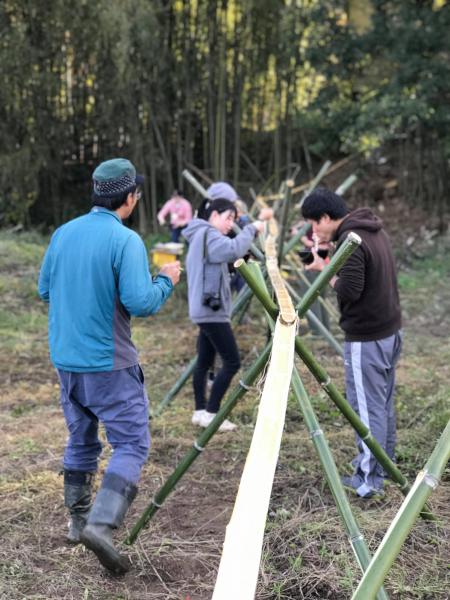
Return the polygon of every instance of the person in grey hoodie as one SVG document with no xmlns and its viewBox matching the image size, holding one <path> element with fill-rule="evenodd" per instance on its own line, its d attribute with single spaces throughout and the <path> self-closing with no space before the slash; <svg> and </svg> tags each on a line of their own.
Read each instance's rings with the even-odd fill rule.
<svg viewBox="0 0 450 600">
<path fill-rule="evenodd" d="M 220 198 L 213 200 L 205 200 L 198 212 L 198 217 L 193 219 L 182 233 L 189 245 L 186 261 L 188 288 L 189 315 L 191 320 L 199 326 L 199 335 L 197 341 L 197 361 L 193 377 L 195 408 L 191 423 L 204 427 L 208 426 L 220 408 L 220 403 L 233 377 L 240 367 L 240 356 L 231 326 L 231 300 L 230 279 L 228 264 L 243 256 L 249 249 L 257 232 L 261 232 L 264 226 L 262 221 L 256 221 L 245 226 L 237 236 L 232 239 L 226 236 L 231 230 L 237 214 L 235 204 L 229 200 Z M 216 353 L 222 358 L 222 366 L 214 380 L 208 400 L 206 400 L 206 383 L 208 371 L 213 366 Z M 220 431 L 231 431 L 236 425 L 226 420 L 221 424 Z"/>
<path fill-rule="evenodd" d="M 336 293 L 341 316 L 340 325 L 345 334 L 345 378 L 347 399 L 378 442 L 395 461 L 396 425 L 396 416 L 394 399 L 396 367 L 402 348 L 401 313 L 395 261 L 390 242 L 379 218 L 368 208 L 361 207 L 350 212 L 341 196 L 323 188 L 317 188 L 306 199 L 302 207 L 302 215 L 311 223 L 313 231 L 322 242 L 334 241 L 339 248 L 351 230 L 359 235 L 363 241 L 330 282 Z M 353 475 L 342 478 L 344 484 L 354 490 L 359 497 L 368 498 L 382 493 L 385 473 L 361 438 L 357 436 L 358 454 L 352 462 L 354 469 Z M 314 262 L 306 268 L 321 271 L 326 265 L 313 248 Z"/>
</svg>

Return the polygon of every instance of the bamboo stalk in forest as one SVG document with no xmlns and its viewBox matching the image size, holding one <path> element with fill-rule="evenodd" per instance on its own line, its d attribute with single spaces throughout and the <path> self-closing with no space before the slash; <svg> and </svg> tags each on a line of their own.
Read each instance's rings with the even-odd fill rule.
<svg viewBox="0 0 450 600">
<path fill-rule="evenodd" d="M 352 600 L 369 600 L 374 597 L 376 592 L 383 582 L 389 570 L 397 557 L 406 538 L 413 526 L 419 513 L 423 510 L 426 500 L 437 487 L 441 476 L 450 457 L 450 419 L 423 470 L 418 475 L 415 482 L 386 533 L 371 562 L 352 597 Z"/>
<path fill-rule="evenodd" d="M 294 366 L 292 377 L 292 386 L 306 425 L 318 455 L 329 486 L 335 500 L 337 508 L 351 545 L 362 572 L 366 570 L 371 560 L 370 553 L 350 507 L 348 499 L 340 479 L 339 473 L 329 447 L 324 433 L 321 427 L 297 369 Z M 378 600 L 386 599 L 388 596 L 382 588 L 377 595 Z"/>
<path fill-rule="evenodd" d="M 202 451 L 232 410 L 240 398 L 247 392 L 258 376 L 263 370 L 269 358 L 273 342 L 269 342 L 265 348 L 259 356 L 244 374 L 238 385 L 233 389 L 211 423 L 199 436 L 194 442 L 193 446 L 181 460 L 176 468 L 168 478 L 165 483 L 161 486 L 136 523 L 125 541 L 126 544 L 130 545 L 134 543 L 143 527 L 149 522 L 182 477 Z"/>
</svg>

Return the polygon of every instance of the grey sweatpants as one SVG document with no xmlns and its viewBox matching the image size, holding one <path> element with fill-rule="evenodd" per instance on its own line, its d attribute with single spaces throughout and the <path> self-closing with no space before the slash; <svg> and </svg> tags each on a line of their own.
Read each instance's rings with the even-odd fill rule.
<svg viewBox="0 0 450 600">
<path fill-rule="evenodd" d="M 390 458 L 394 459 L 396 436 L 396 415 L 394 399 L 395 379 L 395 368 L 400 355 L 402 344 L 402 335 L 400 331 L 395 334 L 380 340 L 367 342 L 345 342 L 344 348 L 345 360 L 345 374 L 347 399 L 375 438 L 387 453 Z M 383 489 L 384 471 L 375 459 L 366 445 L 356 436 L 359 454 L 352 462 L 355 468 L 351 483 L 358 495 L 364 496 L 375 490 Z"/>
</svg>

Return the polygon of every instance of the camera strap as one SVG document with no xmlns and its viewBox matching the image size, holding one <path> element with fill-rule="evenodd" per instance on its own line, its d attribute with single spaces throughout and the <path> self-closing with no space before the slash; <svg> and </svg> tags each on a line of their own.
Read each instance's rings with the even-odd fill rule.
<svg viewBox="0 0 450 600">
<path fill-rule="evenodd" d="M 222 265 L 219 263 L 210 263 L 208 259 L 208 228 L 207 226 L 203 240 L 203 254 L 202 258 L 203 266 L 203 294 L 215 297 L 220 297 L 220 292 L 222 281 Z"/>
</svg>

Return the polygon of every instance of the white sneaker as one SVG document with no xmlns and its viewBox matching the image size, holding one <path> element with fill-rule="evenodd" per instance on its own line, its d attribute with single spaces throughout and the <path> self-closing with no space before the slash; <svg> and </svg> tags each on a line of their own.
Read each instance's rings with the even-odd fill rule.
<svg viewBox="0 0 450 600">
<path fill-rule="evenodd" d="M 215 413 L 210 413 L 205 410 L 203 415 L 201 416 L 199 425 L 204 428 L 208 427 L 217 414 Z M 234 430 L 237 426 L 233 423 L 226 419 L 225 419 L 220 426 L 218 430 L 220 432 L 225 432 Z"/>
<path fill-rule="evenodd" d="M 206 411 L 203 409 L 201 410 L 195 410 L 194 412 L 191 420 L 193 425 L 199 426 L 201 425 L 201 421 L 203 416 Z"/>
</svg>

